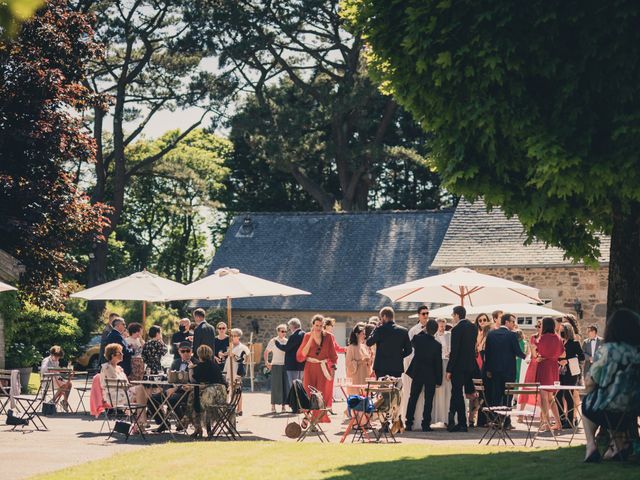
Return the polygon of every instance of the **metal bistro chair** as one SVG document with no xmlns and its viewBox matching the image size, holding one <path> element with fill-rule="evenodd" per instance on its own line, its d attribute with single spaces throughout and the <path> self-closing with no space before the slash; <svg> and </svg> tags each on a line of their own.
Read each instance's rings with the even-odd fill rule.
<svg viewBox="0 0 640 480">
<path fill-rule="evenodd" d="M 401 393 L 397 385 L 398 380 L 394 378 L 386 380 L 367 380 L 366 396 L 372 396 L 374 407 L 374 411 L 372 417 L 377 417 L 381 425 L 378 431 L 373 431 L 377 441 L 380 441 L 383 437 L 388 444 L 390 440 L 394 443 L 398 442 L 394 434 L 392 425 L 393 415 L 394 403 L 399 403 Z"/>
<path fill-rule="evenodd" d="M 84 403 L 84 400 L 88 393 L 90 395 L 92 379 L 95 375 L 99 373 L 99 371 L 93 370 L 88 369 L 84 384 L 84 386 L 74 387 L 79 395 L 79 400 L 75 410 L 75 414 L 80 413 L 80 409 L 83 408 L 81 413 L 85 414 L 89 414 L 89 411 Z"/>
<path fill-rule="evenodd" d="M 11 370 L 0 370 L 0 415 L 8 415 L 8 410 L 7 405 L 9 404 L 11 397 Z"/>
<path fill-rule="evenodd" d="M 527 442 L 531 442 L 529 446 L 533 446 L 535 436 L 532 433 L 534 420 L 540 420 L 540 412 L 538 407 L 540 394 L 540 383 L 516 383 L 510 382 L 505 384 L 505 393 L 506 395 L 515 397 L 521 395 L 526 395 L 535 398 L 535 401 L 533 411 L 521 408 L 518 403 L 518 408 L 514 409 L 510 412 L 511 417 L 520 417 L 524 418 L 527 429 L 527 435 L 525 439 L 524 446 L 527 447 Z"/>
<path fill-rule="evenodd" d="M 481 407 L 481 411 L 485 414 L 487 422 L 485 431 L 479 442 L 481 444 L 490 432 L 492 433 L 487 440 L 486 444 L 489 445 L 493 438 L 498 435 L 498 445 L 501 439 L 507 445 L 507 439 L 514 445 L 515 445 L 506 428 L 506 421 L 511 416 L 512 406 L 490 406 L 486 404 L 486 396 L 483 395 L 483 402 L 487 406 Z M 473 380 L 477 391 L 476 379 Z M 504 395 L 508 395 L 506 389 Z"/>
<path fill-rule="evenodd" d="M 236 420 L 235 416 L 237 407 L 242 397 L 242 387 L 239 382 L 234 385 L 229 403 L 221 405 L 216 405 L 213 407 L 216 413 L 216 418 L 211 427 L 211 433 L 209 438 L 219 438 L 222 434 L 229 440 L 236 440 L 242 437 L 236 427 Z"/>
<path fill-rule="evenodd" d="M 108 424 L 110 420 L 115 422 L 107 439 L 108 440 L 112 437 L 114 433 L 121 433 L 125 435 L 125 441 L 128 441 L 134 427 L 136 427 L 144 440 L 147 440 L 143 430 L 143 426 L 140 422 L 140 418 L 147 407 L 146 403 L 144 404 L 132 403 L 129 397 L 128 391 L 130 386 L 127 380 L 115 379 L 106 378 L 105 380 L 108 402 L 112 407 L 105 410 L 105 417 Z"/>
<path fill-rule="evenodd" d="M 46 394 L 50 386 L 51 381 L 50 377 L 45 376 L 41 378 L 40 386 L 35 395 L 22 395 L 14 396 L 17 405 L 22 412 L 20 418 L 29 420 L 38 431 L 46 431 L 48 429 L 42 418 L 41 413 L 42 404 L 45 402 Z M 18 425 L 14 425 L 12 429 L 13 431 Z"/>
</svg>

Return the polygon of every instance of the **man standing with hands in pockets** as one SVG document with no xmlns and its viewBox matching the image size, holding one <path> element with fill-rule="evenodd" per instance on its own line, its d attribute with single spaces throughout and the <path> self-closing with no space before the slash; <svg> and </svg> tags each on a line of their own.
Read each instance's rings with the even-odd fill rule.
<svg viewBox="0 0 640 480">
<path fill-rule="evenodd" d="M 475 389 L 472 378 L 476 360 L 476 352 L 477 328 L 466 318 L 466 308 L 457 305 L 453 310 L 452 317 L 455 325 L 451 331 L 451 348 L 449 360 L 447 367 L 447 380 L 452 383 L 448 423 L 447 428 L 449 432 L 468 432 L 466 411 L 463 390 L 470 396 L 475 395 Z M 457 424 L 454 422 L 457 415 Z"/>
</svg>

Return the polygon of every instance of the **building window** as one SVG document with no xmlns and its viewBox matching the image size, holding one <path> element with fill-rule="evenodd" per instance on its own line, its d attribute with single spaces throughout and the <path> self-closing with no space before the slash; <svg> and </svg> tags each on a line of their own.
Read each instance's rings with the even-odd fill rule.
<svg viewBox="0 0 640 480">
<path fill-rule="evenodd" d="M 531 329 L 535 328 L 536 321 L 543 319 L 543 316 L 518 316 L 517 321 L 518 325 L 526 329 L 532 328 Z M 542 306 L 549 308 L 552 308 L 552 299 L 546 299 L 542 299 Z"/>
</svg>

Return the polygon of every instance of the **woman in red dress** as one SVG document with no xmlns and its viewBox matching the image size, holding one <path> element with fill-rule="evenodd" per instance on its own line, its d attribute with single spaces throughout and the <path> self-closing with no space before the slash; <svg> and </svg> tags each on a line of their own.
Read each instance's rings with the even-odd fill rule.
<svg viewBox="0 0 640 480">
<path fill-rule="evenodd" d="M 532 383 L 536 382 L 536 374 L 538 362 L 536 361 L 537 355 L 537 347 L 538 341 L 541 335 L 541 329 L 542 325 L 539 320 L 536 324 L 536 333 L 530 337 L 530 349 L 529 363 L 525 374 L 524 383 Z M 538 397 L 535 395 L 530 395 L 524 394 L 519 396 L 518 403 L 521 409 L 523 409 L 527 406 L 534 406 L 539 403 Z"/>
<path fill-rule="evenodd" d="M 333 335 L 333 330 L 336 322 L 335 318 L 325 317 L 323 323 L 324 331 Z M 334 387 L 334 375 L 329 383 L 331 383 L 330 387 L 327 387 L 331 393 L 328 398 L 329 399 L 325 398 L 327 408 L 331 409 L 332 407 Z M 333 338 L 334 348 L 337 354 L 342 354 L 346 353 L 346 348 L 339 345 L 336 340 L 334 335 Z M 336 372 L 337 363 L 333 363 L 329 365 L 330 371 Z M 334 413 L 332 411 L 330 413 Z"/>
<path fill-rule="evenodd" d="M 564 353 L 564 346 L 561 339 L 555 333 L 555 320 L 549 316 L 542 319 L 542 333 L 538 341 L 537 348 L 537 354 L 536 381 L 542 385 L 553 385 L 559 381 L 559 367 L 558 360 Z M 560 430 L 561 426 L 561 422 L 557 405 L 554 398 L 556 392 L 552 391 L 541 391 L 541 421 L 547 427 L 540 430 L 545 432 L 547 429 Z M 552 428 L 549 419 L 549 409 L 551 409 L 556 422 Z"/>
<path fill-rule="evenodd" d="M 322 393 L 326 406 L 332 398 L 333 390 L 333 370 L 332 366 L 337 363 L 337 354 L 335 348 L 335 341 L 334 336 L 330 333 L 323 331 L 323 325 L 324 317 L 321 315 L 315 315 L 312 319 L 312 327 L 310 332 L 306 333 L 296 355 L 298 362 L 305 362 L 305 367 L 303 377 L 305 390 L 309 393 L 312 386 Z M 330 422 L 328 416 L 324 415 L 322 422 L 326 423 Z"/>
</svg>

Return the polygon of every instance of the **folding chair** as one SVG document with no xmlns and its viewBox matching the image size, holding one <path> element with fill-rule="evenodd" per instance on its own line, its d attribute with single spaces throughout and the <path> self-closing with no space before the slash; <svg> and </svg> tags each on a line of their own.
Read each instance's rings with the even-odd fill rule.
<svg viewBox="0 0 640 480">
<path fill-rule="evenodd" d="M 143 430 L 143 426 L 140 422 L 140 418 L 148 406 L 145 404 L 132 403 L 129 397 L 128 391 L 130 386 L 127 380 L 106 378 L 105 380 L 108 402 L 113 407 L 106 410 L 107 423 L 109 418 L 115 421 L 114 425 L 107 439 L 108 440 L 112 437 L 114 433 L 123 433 L 127 442 L 135 426 L 142 437 L 146 442 L 146 437 Z M 119 430 L 120 422 L 124 422 L 129 425 L 125 432 Z"/>
<path fill-rule="evenodd" d="M 371 380 L 367 382 L 367 387 L 366 394 L 371 396 L 374 400 L 374 415 L 376 415 L 381 425 L 378 431 L 373 430 L 378 442 L 383 436 L 385 441 L 389 442 L 390 437 L 394 444 L 398 442 L 392 430 L 393 404 L 395 400 L 400 398 L 400 390 L 396 385 L 397 379 L 391 380 Z"/>
<path fill-rule="evenodd" d="M 512 410 L 513 410 L 511 406 L 492 406 L 486 405 L 479 410 L 485 414 L 487 421 L 486 430 L 478 443 L 482 443 L 489 433 L 490 431 L 491 433 L 486 443 L 488 446 L 494 437 L 498 436 L 498 445 L 501 439 L 507 445 L 507 439 L 514 445 L 515 445 L 506 428 L 507 421 L 510 417 Z M 503 395 L 508 396 L 509 388 L 505 385 L 506 389 Z M 486 404 L 486 394 L 482 402 Z M 474 384 L 477 390 L 476 380 L 478 379 L 474 379 Z M 485 391 L 483 385 L 483 392 Z"/>
<path fill-rule="evenodd" d="M 298 390 L 294 388 L 299 413 L 304 417 L 300 420 L 301 432 L 296 442 L 302 442 L 310 435 L 317 435 L 320 441 L 330 443 L 330 441 L 323 429 L 321 423 L 322 419 L 326 416 L 329 410 L 328 408 L 314 409 L 303 408 L 298 394 Z"/>
<path fill-rule="evenodd" d="M 46 393 L 50 386 L 51 378 L 46 376 L 41 379 L 40 387 L 35 395 L 22 395 L 14 396 L 17 405 L 22 412 L 20 418 L 29 420 L 34 426 L 39 432 L 42 425 L 42 430 L 46 431 L 48 429 L 41 416 L 41 409 L 42 405 L 45 401 Z M 12 430 L 14 431 L 17 426 L 13 426 Z"/>
<path fill-rule="evenodd" d="M 238 405 L 242 397 L 242 387 L 240 383 L 237 383 L 233 388 L 231 397 L 228 403 L 221 405 L 215 405 L 213 408 L 216 413 L 216 417 L 212 426 L 209 438 L 218 438 L 222 435 L 225 435 L 228 440 L 236 440 L 242 437 L 236 427 L 236 420 L 235 416 Z"/>
<path fill-rule="evenodd" d="M 540 392 L 540 383 L 515 383 L 511 382 L 505 384 L 506 389 L 505 394 L 509 396 L 527 395 L 535 398 L 535 401 L 533 411 L 524 409 L 520 407 L 511 411 L 510 413 L 511 417 L 521 417 L 525 419 L 525 423 L 527 427 L 527 435 L 525 439 L 524 446 L 527 447 L 527 442 L 531 442 L 530 446 L 533 446 L 534 440 L 532 433 L 533 424 L 535 420 L 540 419 L 540 414 L 538 407 Z M 540 429 L 540 425 L 536 434 L 536 436 Z"/>
<path fill-rule="evenodd" d="M 85 378 L 84 386 L 80 387 L 74 387 L 79 395 L 79 401 L 76 408 L 75 412 L 76 414 L 80 412 L 80 408 L 82 407 L 82 413 L 88 415 L 89 411 L 84 403 L 84 399 L 87 394 L 91 392 L 91 383 L 93 378 L 95 374 L 99 373 L 99 371 L 87 370 L 87 374 Z"/>
<path fill-rule="evenodd" d="M 11 370 L 0 370 L 0 415 L 8 415 L 7 405 L 10 401 L 11 395 Z"/>
</svg>

